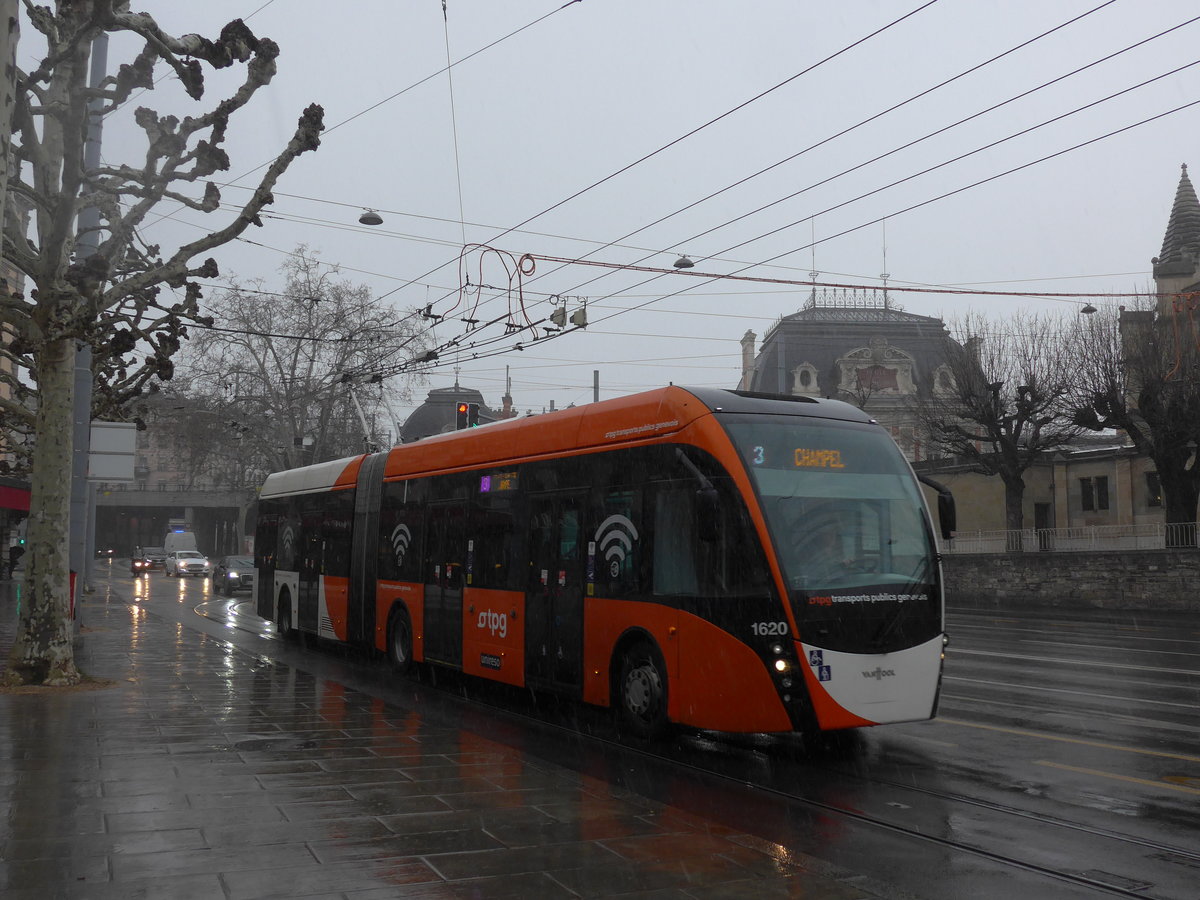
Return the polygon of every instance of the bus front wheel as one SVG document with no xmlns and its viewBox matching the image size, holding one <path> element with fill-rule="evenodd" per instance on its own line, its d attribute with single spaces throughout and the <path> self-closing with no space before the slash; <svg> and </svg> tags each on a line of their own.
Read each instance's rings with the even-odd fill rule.
<svg viewBox="0 0 1200 900">
<path fill-rule="evenodd" d="M 291 609 L 290 596 L 286 591 L 279 597 L 277 616 L 277 630 L 280 636 L 285 640 L 291 640 L 296 637 L 296 633 L 291 624 Z"/>
<path fill-rule="evenodd" d="M 413 653 L 413 639 L 412 628 L 408 613 L 402 608 L 397 608 L 392 614 L 389 620 L 388 637 L 388 659 L 394 671 L 401 674 L 406 674 L 411 670 Z"/>
<path fill-rule="evenodd" d="M 620 722 L 637 736 L 647 738 L 658 736 L 664 732 L 667 722 L 667 681 L 665 669 L 660 655 L 652 644 L 642 641 L 627 648 L 622 656 L 618 679 L 618 709 Z"/>
</svg>

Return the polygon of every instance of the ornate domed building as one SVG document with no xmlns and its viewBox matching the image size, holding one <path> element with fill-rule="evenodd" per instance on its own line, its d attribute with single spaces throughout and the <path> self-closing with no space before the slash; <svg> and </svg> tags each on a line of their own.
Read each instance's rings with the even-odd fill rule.
<svg viewBox="0 0 1200 900">
<path fill-rule="evenodd" d="M 480 391 L 460 386 L 456 381 L 454 386 L 447 388 L 431 389 L 425 402 L 408 417 L 401 429 L 400 443 L 408 443 L 437 434 L 454 431 L 456 427 L 456 410 L 459 402 L 478 404 L 480 424 L 484 424 L 515 416 L 510 392 L 506 391 L 501 410 L 493 410 L 487 406 Z"/>
<path fill-rule="evenodd" d="M 939 383 L 947 384 L 951 374 L 945 363 L 945 349 L 949 334 L 942 319 L 904 312 L 889 296 L 887 290 L 814 289 L 801 310 L 778 320 L 766 334 L 756 356 L 754 349 L 755 335 L 750 331 L 742 338 L 743 358 L 742 390 L 842 399 L 861 408 L 890 430 L 910 460 L 917 461 L 929 455 L 908 411 L 912 397 L 936 390 Z"/>
</svg>

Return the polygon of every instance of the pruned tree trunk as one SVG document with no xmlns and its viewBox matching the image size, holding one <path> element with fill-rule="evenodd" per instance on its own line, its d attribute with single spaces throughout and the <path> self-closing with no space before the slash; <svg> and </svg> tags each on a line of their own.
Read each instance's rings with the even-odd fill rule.
<svg viewBox="0 0 1200 900">
<path fill-rule="evenodd" d="M 162 31 L 152 17 L 110 0 L 59 0 L 50 6 L 25 3 L 25 15 L 45 54 L 28 71 L 16 70 L 9 194 L 22 197 L 31 212 L 31 222 L 14 215 L 3 220 L 4 257 L 27 278 L 25 296 L 0 298 L 0 317 L 13 339 L 0 345 L 0 359 L 13 366 L 3 412 L 19 419 L 34 439 L 27 581 L 21 596 L 21 620 L 5 678 L 17 683 L 60 684 L 79 680 L 73 660 L 69 589 L 69 537 L 75 349 L 82 343 L 91 348 L 94 392 L 91 411 L 124 418 L 138 397 L 173 377 L 173 356 L 188 336 L 188 324 L 212 325 L 201 312 L 202 282 L 220 275 L 216 261 L 202 255 L 237 238 L 251 225 L 262 226 L 261 211 L 273 201 L 272 190 L 295 158 L 319 147 L 324 112 L 315 103 L 304 110 L 287 145 L 266 170 L 250 197 L 226 223 L 169 252 L 144 241 L 140 229 L 157 204 L 164 201 L 208 214 L 221 211 L 220 189 L 210 177 L 231 167 L 223 145 L 230 118 L 274 77 L 279 46 L 254 34 L 241 19 L 228 23 L 213 41 L 191 33 L 177 39 Z M 117 115 L 137 91 L 152 89 L 156 62 L 168 64 L 196 105 L 204 97 L 204 70 L 243 64 L 243 82 L 232 95 L 210 107 L 188 106 L 199 115 L 164 115 L 140 106 L 126 112 L 147 138 L 147 150 L 138 165 L 89 161 L 85 152 L 89 112 L 95 104 L 99 115 Z M 93 41 L 103 33 L 121 33 L 144 42 L 135 60 L 91 84 L 88 63 Z"/>
<path fill-rule="evenodd" d="M 1178 477 L 1173 469 L 1159 466 L 1159 474 L 1163 490 L 1163 494 L 1166 529 L 1166 543 L 1168 547 L 1197 547 L 1197 506 L 1200 501 L 1200 485 L 1185 472 L 1183 477 Z"/>
<path fill-rule="evenodd" d="M 38 444 L 31 471 L 31 513 L 27 528 L 29 551 L 25 582 L 20 594 L 20 622 L 5 677 L 9 683 L 73 684 L 81 680 L 73 660 L 72 645 L 73 624 L 69 614 L 70 601 L 68 573 L 70 482 L 61 473 L 71 471 L 75 341 L 66 337 L 47 344 L 40 358 L 39 381 L 40 401 L 37 413 Z"/>
<path fill-rule="evenodd" d="M 1005 517 L 1007 532 L 1007 543 L 1006 550 L 1010 552 L 1018 552 L 1022 550 L 1021 531 L 1023 527 L 1023 497 L 1025 486 L 1022 473 L 1018 473 L 1016 478 L 1004 478 L 1005 500 Z"/>
</svg>

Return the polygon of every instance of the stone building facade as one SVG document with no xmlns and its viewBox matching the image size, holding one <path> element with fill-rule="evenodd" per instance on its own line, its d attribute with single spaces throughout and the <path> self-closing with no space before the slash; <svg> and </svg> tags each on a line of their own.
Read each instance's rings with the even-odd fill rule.
<svg viewBox="0 0 1200 900">
<path fill-rule="evenodd" d="M 750 331 L 742 338 L 743 360 L 742 390 L 839 399 L 860 407 L 888 429 L 911 461 L 929 458 L 930 452 L 908 408 L 913 397 L 937 390 L 938 383 L 950 377 L 945 355 L 949 334 L 942 319 L 904 312 L 884 290 L 813 289 L 800 311 L 780 318 L 768 331 L 757 354 L 753 349 L 755 335 Z"/>
</svg>

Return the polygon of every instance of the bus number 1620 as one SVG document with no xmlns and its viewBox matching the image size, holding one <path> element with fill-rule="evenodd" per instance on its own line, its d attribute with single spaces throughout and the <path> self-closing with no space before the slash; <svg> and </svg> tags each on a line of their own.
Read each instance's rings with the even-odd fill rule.
<svg viewBox="0 0 1200 900">
<path fill-rule="evenodd" d="M 753 622 L 751 627 L 753 632 L 756 636 L 784 636 L 788 634 L 789 630 L 787 621 L 778 621 L 776 622 Z"/>
</svg>

